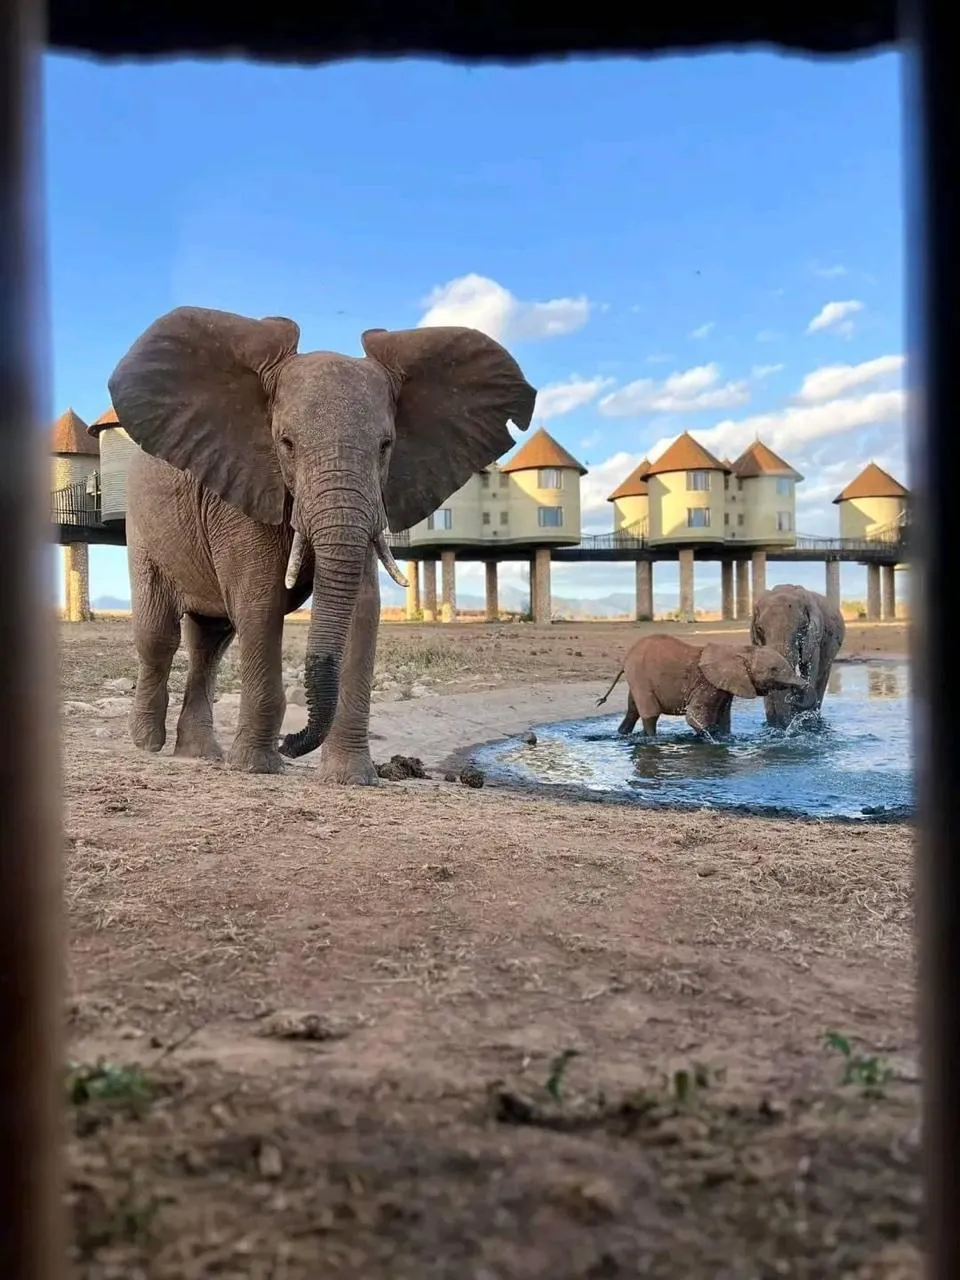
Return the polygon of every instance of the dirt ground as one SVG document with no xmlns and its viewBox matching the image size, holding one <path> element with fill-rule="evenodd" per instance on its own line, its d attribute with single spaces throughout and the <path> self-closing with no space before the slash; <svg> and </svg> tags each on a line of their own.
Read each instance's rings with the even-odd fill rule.
<svg viewBox="0 0 960 1280">
<path fill-rule="evenodd" d="M 436 768 L 450 749 L 589 705 L 641 628 L 629 624 L 382 626 L 373 722 L 375 759 L 400 751 L 423 757 L 432 779 L 363 789 L 321 789 L 309 760 L 278 777 L 237 776 L 221 766 L 136 753 L 125 733 L 134 665 L 128 622 L 61 627 L 69 959 L 71 1274 L 79 1280 L 189 1280 L 204 1276 L 259 1280 L 581 1280 L 640 1276 L 724 1280 L 782 1277 L 902 1280 L 920 1276 L 919 1090 L 913 1010 L 911 829 L 661 812 L 539 798 L 446 782 Z M 904 624 L 851 624 L 843 658 L 906 653 Z M 223 742 L 236 715 L 237 671 L 228 653 L 216 712 Z M 294 688 L 306 629 L 289 625 L 284 659 Z M 659 626 L 687 635 L 738 633 L 735 625 Z"/>
</svg>

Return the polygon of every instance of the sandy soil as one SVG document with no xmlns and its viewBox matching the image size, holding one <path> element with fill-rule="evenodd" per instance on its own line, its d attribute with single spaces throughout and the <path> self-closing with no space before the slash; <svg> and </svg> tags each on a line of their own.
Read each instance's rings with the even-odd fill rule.
<svg viewBox="0 0 960 1280">
<path fill-rule="evenodd" d="M 234 775 L 220 766 L 137 754 L 125 735 L 133 657 L 126 622 L 61 628 L 70 964 L 69 969 L 72 1273 L 78 1279 L 202 1277 L 515 1280 L 651 1276 L 735 1280 L 774 1277 L 919 1277 L 918 1089 L 913 1008 L 911 831 L 900 826 L 855 829 L 827 823 L 667 814 L 549 800 L 434 780 L 361 790 L 319 788 L 309 759 L 275 779 Z M 619 625 L 382 627 L 374 722 L 376 759 L 401 751 L 434 766 L 460 747 L 544 720 L 588 712 L 640 627 Z M 905 653 L 902 624 L 850 624 L 844 658 Z M 223 740 L 236 714 L 236 669 L 228 654 L 216 713 Z M 293 691 L 305 629 L 289 626 L 285 657 Z M 673 627 L 684 635 L 738 631 L 734 626 Z"/>
</svg>

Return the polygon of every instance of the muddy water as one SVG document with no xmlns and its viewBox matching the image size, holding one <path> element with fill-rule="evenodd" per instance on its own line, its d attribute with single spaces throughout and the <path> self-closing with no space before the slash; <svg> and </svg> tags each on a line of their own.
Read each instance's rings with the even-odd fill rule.
<svg viewBox="0 0 960 1280">
<path fill-rule="evenodd" d="M 537 726 L 537 745 L 524 745 L 516 737 L 476 749 L 472 757 L 493 782 L 518 786 L 581 791 L 585 798 L 618 800 L 652 806 L 781 812 L 825 818 L 872 820 L 909 815 L 913 805 L 908 664 L 880 661 L 835 666 L 821 718 L 805 717 L 784 732 L 766 727 L 761 700 L 734 700 L 731 737 L 714 743 L 697 737 L 681 718 L 661 718 L 656 740 L 646 740 L 641 733 L 625 740 L 616 734 L 627 696 L 620 686 L 611 699 L 619 697 L 615 714 Z"/>
</svg>

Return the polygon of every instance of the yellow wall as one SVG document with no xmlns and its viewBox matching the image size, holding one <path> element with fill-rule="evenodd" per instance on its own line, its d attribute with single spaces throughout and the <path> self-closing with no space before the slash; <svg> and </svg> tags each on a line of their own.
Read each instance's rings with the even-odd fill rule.
<svg viewBox="0 0 960 1280">
<path fill-rule="evenodd" d="M 730 476 L 727 490 L 725 531 L 727 539 L 732 542 L 759 543 L 765 545 L 793 545 L 796 537 L 796 483 L 790 481 L 790 494 L 778 494 L 777 489 L 778 478 L 770 476 L 751 477 L 738 482 L 736 477 Z M 789 514 L 790 529 L 783 531 L 778 530 L 778 516 L 781 512 Z"/>
<path fill-rule="evenodd" d="M 463 487 L 443 503 L 441 508 L 452 512 L 452 527 L 448 530 L 430 529 L 426 518 L 410 529 L 410 545 L 439 544 L 535 542 L 541 544 L 578 543 L 581 535 L 580 512 L 580 478 L 576 469 L 561 470 L 562 486 L 559 490 L 541 490 L 538 485 L 539 469 L 505 473 L 490 468 L 487 486 L 483 484 L 481 475 L 472 476 Z M 563 523 L 559 528 L 540 526 L 538 513 L 540 506 L 561 506 Z"/>
<path fill-rule="evenodd" d="M 907 501 L 901 497 L 896 498 L 869 498 L 847 499 L 838 504 L 840 520 L 840 538 L 845 539 L 864 539 L 870 537 L 874 532 L 892 524 L 903 514 Z"/>
<path fill-rule="evenodd" d="M 617 499 L 613 504 L 614 516 L 614 531 L 627 528 L 640 522 L 647 524 L 649 516 L 649 497 L 645 494 Z"/>
<path fill-rule="evenodd" d="M 681 543 L 712 542 L 722 541 L 724 537 L 724 521 L 725 499 L 722 471 L 709 471 L 710 485 L 709 490 L 687 490 L 687 471 L 656 474 L 648 478 L 650 516 L 649 523 L 649 538 L 651 542 Z M 708 527 L 689 527 L 687 521 L 687 510 L 700 507 L 710 510 L 710 523 Z"/>
</svg>

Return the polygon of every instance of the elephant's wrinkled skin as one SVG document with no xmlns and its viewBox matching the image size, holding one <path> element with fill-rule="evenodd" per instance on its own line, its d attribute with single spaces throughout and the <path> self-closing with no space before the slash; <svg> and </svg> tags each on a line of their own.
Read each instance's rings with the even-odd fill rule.
<svg viewBox="0 0 960 1280">
<path fill-rule="evenodd" d="M 756 644 L 766 644 L 782 655 L 807 684 L 803 691 L 775 691 L 765 698 L 766 719 L 771 726 L 786 727 L 795 716 L 805 711 L 820 711 L 827 686 L 831 667 L 845 637 L 845 623 L 839 611 L 824 596 L 798 585 L 782 584 L 764 592 L 756 601 L 751 622 L 751 641 Z"/>
<path fill-rule="evenodd" d="M 597 705 L 602 705 L 625 672 L 629 688 L 627 712 L 617 731 L 623 736 L 632 733 L 639 718 L 646 735 L 655 736 L 659 715 L 684 715 L 688 724 L 697 732 L 729 733 L 732 697 L 754 698 L 778 689 L 800 689 L 803 683 L 784 658 L 770 647 L 751 645 L 737 647 L 713 643 L 700 647 L 668 635 L 642 637 L 629 651 L 617 676 Z"/>
<path fill-rule="evenodd" d="M 344 783 L 376 783 L 368 742 L 370 694 L 379 617 L 378 556 L 401 583 L 383 534 L 421 521 L 475 472 L 499 457 L 512 443 L 506 421 L 528 428 L 536 394 L 507 350 L 476 330 L 450 327 L 402 331 L 368 330 L 362 336 L 364 358 L 328 353 L 297 354 L 299 327 L 286 318 L 257 319 L 185 306 L 155 321 L 122 358 L 108 383 L 119 423 L 140 447 L 129 472 L 127 525 L 134 633 L 140 663 L 130 727 L 136 745 L 155 752 L 164 746 L 169 674 L 184 618 L 189 667 L 175 750 L 178 755 L 221 758 L 213 729 L 212 700 L 218 663 L 236 633 L 240 652 L 241 696 L 238 727 L 227 762 L 247 772 L 280 772 L 282 753 L 299 757 L 323 744 L 320 777 Z M 314 595 L 304 668 L 309 726 L 277 746 L 285 707 L 281 653 L 283 618 Z"/>
</svg>

